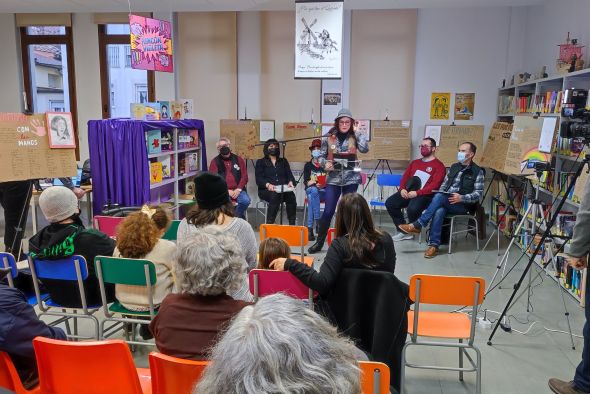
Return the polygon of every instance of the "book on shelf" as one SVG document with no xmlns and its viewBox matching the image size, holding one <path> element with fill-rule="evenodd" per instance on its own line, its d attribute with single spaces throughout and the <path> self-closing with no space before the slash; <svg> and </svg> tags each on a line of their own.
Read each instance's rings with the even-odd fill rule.
<svg viewBox="0 0 590 394">
<path fill-rule="evenodd" d="M 498 113 L 501 114 L 506 114 L 513 113 L 514 111 L 514 103 L 515 97 L 513 96 L 509 96 L 501 95 L 503 96 L 499 96 L 498 109 Z"/>
<path fill-rule="evenodd" d="M 161 139 L 160 143 L 162 152 L 163 151 L 172 151 L 174 150 L 173 139 L 173 135 L 172 131 L 168 130 L 167 131 L 163 130 L 162 129 L 161 135 Z"/>
<path fill-rule="evenodd" d="M 182 149 L 195 148 L 199 147 L 198 130 L 178 129 L 178 149 Z"/>
<path fill-rule="evenodd" d="M 150 184 L 154 184 L 162 182 L 163 177 L 162 164 L 162 163 L 158 161 L 155 161 L 150 163 Z"/>
<path fill-rule="evenodd" d="M 563 256 L 556 256 L 556 269 L 555 276 L 561 279 L 563 283 L 564 287 L 577 296 L 581 296 L 581 292 L 583 281 L 583 271 L 574 269 L 567 263 L 567 259 Z"/>
<path fill-rule="evenodd" d="M 187 180 L 185 183 L 185 194 L 190 195 L 195 195 L 195 185 L 194 181 L 190 180 Z"/>
<path fill-rule="evenodd" d="M 146 113 L 145 116 L 145 120 L 160 120 L 160 114 L 161 108 L 160 103 L 145 103 L 145 109 Z"/>
<path fill-rule="evenodd" d="M 166 179 L 170 178 L 174 176 L 173 161 L 173 155 L 170 155 L 166 156 L 160 157 L 158 161 L 162 164 L 162 179 Z"/>
<path fill-rule="evenodd" d="M 170 111 L 172 119 L 177 120 L 178 120 L 182 119 L 183 111 L 182 102 L 178 101 L 170 101 Z"/>
<path fill-rule="evenodd" d="M 142 103 L 131 103 L 130 106 L 130 114 L 133 119 L 145 120 L 146 113 L 146 109 L 144 104 Z"/>
<path fill-rule="evenodd" d="M 159 116 L 160 120 L 167 120 L 171 119 L 170 105 L 170 101 L 157 101 L 160 105 L 160 112 Z"/>
<path fill-rule="evenodd" d="M 161 153 L 162 149 L 161 142 L 161 131 L 159 130 L 151 130 L 146 133 L 147 144 L 148 154 L 156 154 Z"/>
<path fill-rule="evenodd" d="M 194 172 L 198 170 L 198 157 L 197 153 L 187 153 L 186 158 L 187 156 L 186 168 L 187 172 Z"/>
<path fill-rule="evenodd" d="M 192 119 L 193 117 L 193 99 L 181 99 L 182 107 L 182 119 Z"/>
</svg>

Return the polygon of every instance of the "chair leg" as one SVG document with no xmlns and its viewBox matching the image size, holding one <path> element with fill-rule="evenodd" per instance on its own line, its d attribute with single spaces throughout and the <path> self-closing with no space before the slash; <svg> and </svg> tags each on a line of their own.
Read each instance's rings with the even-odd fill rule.
<svg viewBox="0 0 590 394">
<path fill-rule="evenodd" d="M 454 217 L 451 218 L 450 228 L 449 243 L 448 254 L 451 254 L 452 252 L 453 230 L 454 232 Z"/>
<path fill-rule="evenodd" d="M 67 317 L 65 321 L 64 322 L 64 323 L 66 327 L 66 333 L 68 336 L 72 335 L 72 331 L 71 331 L 69 323 L 69 319 Z M 66 313 L 66 309 L 62 309 L 62 312 L 65 313 Z"/>
<path fill-rule="evenodd" d="M 413 342 L 406 342 L 402 350 L 401 362 L 402 362 L 400 374 L 400 394 L 404 394 L 405 392 L 405 368 L 407 363 L 406 362 L 406 355 L 407 347 Z"/>
<path fill-rule="evenodd" d="M 78 336 L 78 320 L 75 316 L 74 321 L 74 335 Z M 72 312 L 75 314 L 77 314 L 77 311 L 75 310 Z"/>
<path fill-rule="evenodd" d="M 463 368 L 464 365 L 463 354 L 464 349 L 461 347 L 459 347 L 459 368 Z M 463 381 L 463 371 L 459 371 L 459 379 L 462 383 Z M 461 344 L 463 343 L 463 339 L 459 339 L 459 343 Z"/>
<path fill-rule="evenodd" d="M 476 394 L 481 394 L 481 353 L 479 349 L 477 347 L 473 346 L 474 351 L 475 349 L 477 361 L 476 372 Z"/>
<path fill-rule="evenodd" d="M 475 229 L 476 247 L 479 252 L 479 227 L 478 222 L 476 218 L 473 218 L 473 219 L 475 223 Z"/>
</svg>

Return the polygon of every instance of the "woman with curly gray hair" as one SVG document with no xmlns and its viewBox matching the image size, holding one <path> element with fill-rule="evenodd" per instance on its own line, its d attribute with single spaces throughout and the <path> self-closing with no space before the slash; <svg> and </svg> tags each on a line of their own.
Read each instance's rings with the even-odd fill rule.
<svg viewBox="0 0 590 394">
<path fill-rule="evenodd" d="M 297 393 L 314 394 L 337 393 L 360 394 L 360 374 L 356 359 L 358 351 L 351 342 L 338 334 L 336 329 L 319 315 L 308 308 L 301 302 L 282 294 L 276 294 L 262 298 L 256 305 L 244 308 L 234 319 L 229 328 L 213 349 L 210 359 L 212 363 L 207 367 L 200 381 L 195 388 L 194 393 L 205 394 L 221 393 L 228 394 L 243 394 Z"/>
<path fill-rule="evenodd" d="M 207 351 L 213 344 L 219 333 L 233 316 L 250 303 L 233 299 L 226 293 L 234 291 L 244 283 L 245 269 L 240 245 L 235 237 L 211 226 L 206 227 L 178 246 L 176 257 L 175 274 L 178 294 L 170 294 L 165 297 L 157 314 L 150 326 L 160 352 L 176 357 L 196 360 L 205 359 Z"/>
</svg>

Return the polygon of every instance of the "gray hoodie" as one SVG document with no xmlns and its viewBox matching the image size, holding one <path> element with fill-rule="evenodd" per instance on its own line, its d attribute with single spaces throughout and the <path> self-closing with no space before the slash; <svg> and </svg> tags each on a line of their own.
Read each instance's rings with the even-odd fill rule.
<svg viewBox="0 0 590 394">
<path fill-rule="evenodd" d="M 580 257 L 584 256 L 590 252 L 590 177 L 585 186 L 584 195 L 580 207 L 578 211 L 573 233 L 573 237 L 571 242 L 569 254 L 574 257 Z"/>
</svg>

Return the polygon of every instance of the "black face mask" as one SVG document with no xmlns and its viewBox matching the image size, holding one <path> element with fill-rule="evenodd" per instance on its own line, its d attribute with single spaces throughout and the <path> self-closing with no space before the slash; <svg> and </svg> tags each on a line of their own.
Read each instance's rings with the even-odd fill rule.
<svg viewBox="0 0 590 394">
<path fill-rule="evenodd" d="M 230 154 L 231 152 L 231 150 L 229 146 L 225 145 L 226 146 L 222 146 L 219 151 L 221 155 L 226 156 Z"/>
<path fill-rule="evenodd" d="M 276 156 L 278 152 L 278 149 L 276 148 L 268 148 L 267 150 L 268 154 L 272 156 Z"/>
</svg>

